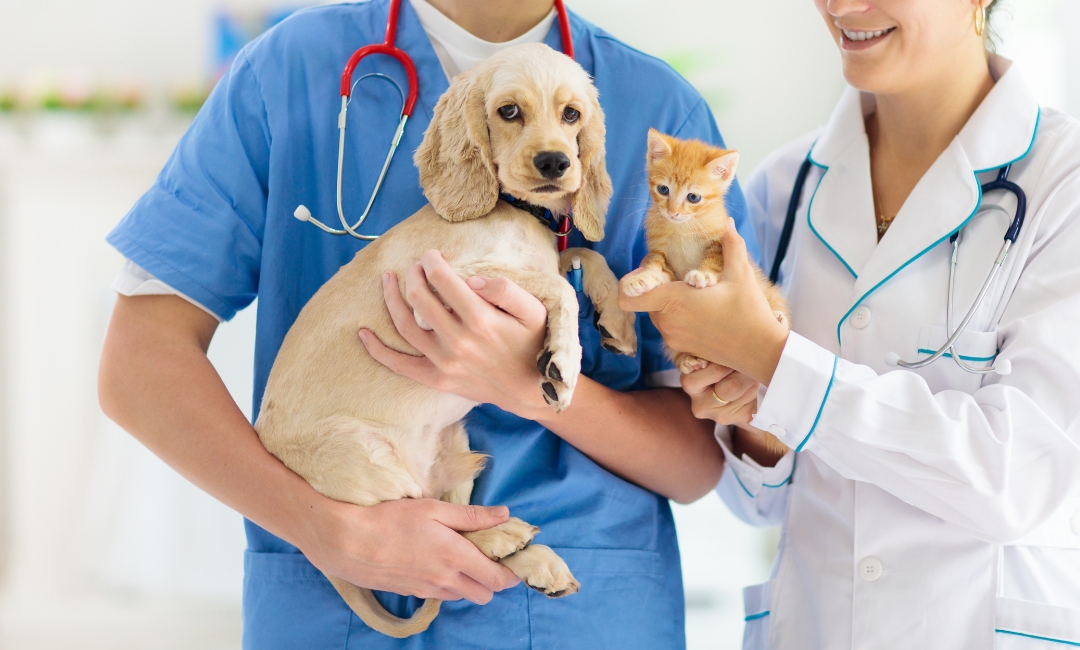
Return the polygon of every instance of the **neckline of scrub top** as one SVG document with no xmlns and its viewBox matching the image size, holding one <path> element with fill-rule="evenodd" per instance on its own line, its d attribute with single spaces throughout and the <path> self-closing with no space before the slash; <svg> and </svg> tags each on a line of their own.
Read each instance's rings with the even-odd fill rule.
<svg viewBox="0 0 1080 650">
<path fill-rule="evenodd" d="M 533 27 L 517 38 L 501 43 L 490 42 L 477 37 L 467 31 L 425 0 L 409 0 L 423 28 L 430 38 L 444 70 L 448 78 L 452 78 L 502 50 L 521 44 L 542 42 L 555 20 L 556 14 L 554 8 Z"/>
<path fill-rule="evenodd" d="M 863 96 L 853 88 L 847 88 L 811 154 L 812 162 L 826 170 L 809 202 L 808 223 L 812 231 L 855 277 L 854 306 L 901 269 L 941 243 L 973 217 L 981 198 L 979 172 L 992 170 L 1024 157 L 1032 145 L 1039 118 L 1039 105 L 1017 69 L 1001 58 L 993 63 L 1003 74 L 954 140 L 918 182 L 880 243 L 876 234 L 870 170 L 869 147 L 865 131 Z"/>
<path fill-rule="evenodd" d="M 413 60 L 418 71 L 438 69 L 442 71 L 442 65 L 427 34 L 424 30 L 411 2 L 403 2 L 400 9 L 398 27 L 397 46 L 408 54 Z M 433 110 L 439 99 L 449 87 L 449 80 L 444 74 L 426 76 L 420 71 L 419 88 L 419 104 L 425 115 L 425 122 L 430 122 L 433 116 Z M 575 59 L 589 75 L 593 75 L 591 54 L 584 38 L 584 28 L 576 14 L 568 9 L 572 36 L 575 46 Z M 556 51 L 563 52 L 562 40 L 557 21 L 553 21 L 549 28 L 543 42 Z M 380 12 L 382 20 L 387 20 L 389 12 L 389 0 L 375 0 L 381 3 Z"/>
</svg>

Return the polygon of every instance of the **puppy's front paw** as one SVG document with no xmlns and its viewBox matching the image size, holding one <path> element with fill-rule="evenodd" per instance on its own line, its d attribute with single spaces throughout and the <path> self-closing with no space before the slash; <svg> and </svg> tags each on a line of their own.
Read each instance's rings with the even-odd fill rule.
<svg viewBox="0 0 1080 650">
<path fill-rule="evenodd" d="M 581 347 L 577 341 L 565 342 L 561 345 L 556 345 L 554 340 L 549 340 L 547 346 L 540 354 L 537 360 L 537 368 L 541 375 L 540 384 L 545 400 L 559 412 L 569 406 L 580 370 L 581 358 Z"/>
<path fill-rule="evenodd" d="M 695 269 L 686 274 L 685 281 L 689 284 L 697 288 L 704 288 L 715 285 L 719 280 L 718 274 L 712 271 Z"/>
<path fill-rule="evenodd" d="M 593 324 L 602 337 L 601 344 L 604 348 L 611 352 L 628 356 L 635 356 L 637 348 L 637 340 L 635 326 L 635 314 L 624 312 L 616 306 L 612 305 L 602 312 L 594 308 Z"/>
<path fill-rule="evenodd" d="M 515 517 L 511 517 L 504 523 L 492 528 L 483 530 L 463 533 L 464 537 L 470 541 L 491 560 L 497 561 L 516 553 L 527 547 L 540 529 L 525 522 Z"/>
<path fill-rule="evenodd" d="M 624 277 L 620 283 L 621 291 L 628 296 L 633 297 L 639 296 L 670 280 L 665 277 L 665 274 L 648 269 L 642 270 L 640 269 Z"/>
<path fill-rule="evenodd" d="M 573 576 L 565 562 L 547 546 L 534 544 L 500 561 L 509 568 L 527 585 L 551 598 L 559 598 L 578 592 L 581 586 Z"/>
</svg>

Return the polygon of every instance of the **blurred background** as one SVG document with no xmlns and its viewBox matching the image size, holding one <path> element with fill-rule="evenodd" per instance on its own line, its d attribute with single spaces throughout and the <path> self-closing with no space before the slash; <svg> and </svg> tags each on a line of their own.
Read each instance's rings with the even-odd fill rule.
<svg viewBox="0 0 1080 650">
<path fill-rule="evenodd" d="M 13 650 L 80 647 L 86 649 L 239 649 L 243 535 L 240 517 L 187 484 L 99 413 L 95 389 L 98 353 L 114 296 L 109 288 L 122 260 L 102 239 L 151 182 L 230 56 L 245 42 L 304 3 L 267 0 L 0 0 L 0 649 Z M 745 179 L 772 148 L 825 122 L 843 86 L 835 48 L 809 0 L 567 0 L 570 8 L 636 47 L 666 60 L 703 91 L 730 146 L 742 152 L 740 175 Z M 684 560 L 690 648 L 739 648 L 742 626 L 741 587 L 764 581 L 778 536 L 775 531 L 752 529 L 736 521 L 712 495 L 691 506 L 675 508 Z M 1000 51 L 1020 64 L 1042 103 L 1080 115 L 1080 42 L 1065 35 L 1080 32 L 1080 4 L 1073 0 L 1009 0 L 998 16 Z M 220 329 L 209 352 L 241 408 L 249 410 L 255 311 L 250 308 Z"/>
</svg>

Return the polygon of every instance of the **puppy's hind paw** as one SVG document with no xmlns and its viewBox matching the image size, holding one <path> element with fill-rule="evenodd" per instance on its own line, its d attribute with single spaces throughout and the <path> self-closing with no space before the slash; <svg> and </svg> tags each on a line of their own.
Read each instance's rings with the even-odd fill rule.
<svg viewBox="0 0 1080 650">
<path fill-rule="evenodd" d="M 533 544 L 502 560 L 501 563 L 508 567 L 527 585 L 551 598 L 560 598 L 580 591 L 580 584 L 573 576 L 565 562 L 549 547 L 537 544 Z"/>
<path fill-rule="evenodd" d="M 538 527 L 529 524 L 516 517 L 511 517 L 504 523 L 489 529 L 463 533 L 464 537 L 470 541 L 490 559 L 496 561 L 500 560 L 520 551 L 528 546 L 539 531 Z"/>
</svg>

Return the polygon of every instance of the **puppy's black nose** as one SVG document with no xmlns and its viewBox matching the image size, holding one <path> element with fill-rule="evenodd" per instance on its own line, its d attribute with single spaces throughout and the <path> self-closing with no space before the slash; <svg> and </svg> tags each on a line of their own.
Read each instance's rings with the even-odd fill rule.
<svg viewBox="0 0 1080 650">
<path fill-rule="evenodd" d="M 537 169 L 545 178 L 552 179 L 556 179 L 562 177 L 566 171 L 571 166 L 571 162 L 568 156 L 561 152 L 549 151 L 537 154 L 534 158 L 534 164 Z"/>
</svg>

